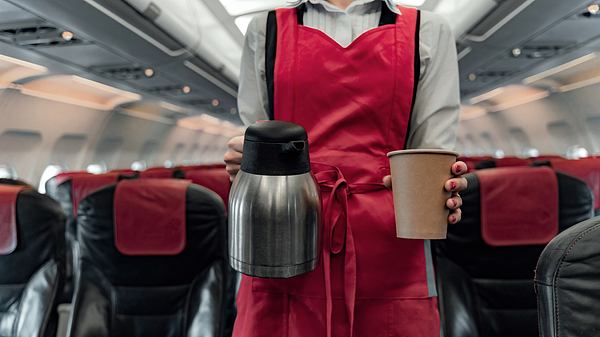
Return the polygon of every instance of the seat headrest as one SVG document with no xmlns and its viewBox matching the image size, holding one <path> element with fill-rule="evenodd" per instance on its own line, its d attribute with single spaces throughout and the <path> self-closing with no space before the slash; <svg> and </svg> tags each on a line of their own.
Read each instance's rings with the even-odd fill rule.
<svg viewBox="0 0 600 337">
<path fill-rule="evenodd" d="M 182 252 L 186 243 L 186 192 L 191 182 L 184 180 L 147 179 L 143 180 L 129 180 L 123 181 L 117 185 L 114 197 L 115 243 L 117 250 L 124 255 L 176 255 Z"/>
<path fill-rule="evenodd" d="M 531 160 L 521 158 L 513 157 L 506 157 L 504 158 L 500 158 L 495 160 L 496 164 L 496 167 L 511 167 L 528 166 L 531 162 Z"/>
<path fill-rule="evenodd" d="M 74 171 L 72 172 L 64 172 L 60 173 L 48 181 L 52 181 L 52 183 L 56 186 L 60 185 L 65 182 L 73 178 L 73 177 L 84 176 L 90 176 L 94 174 L 84 171 Z"/>
<path fill-rule="evenodd" d="M 552 169 L 544 167 L 511 167 L 477 171 L 476 174 L 480 183 L 481 215 L 481 232 L 483 240 L 491 246 L 546 245 L 559 231 L 559 207 L 558 184 L 556 175 Z"/>
<path fill-rule="evenodd" d="M 600 208 L 600 159 L 596 158 L 585 158 L 587 159 L 573 160 L 552 160 L 551 162 L 552 166 L 555 170 L 578 178 L 586 182 L 592 190 L 595 197 L 595 203 L 594 207 L 597 209 Z"/>
<path fill-rule="evenodd" d="M 189 179 L 195 184 L 206 187 L 219 195 L 227 207 L 227 204 L 231 185 L 229 176 L 224 168 L 217 167 L 215 168 L 206 168 L 193 170 L 185 172 L 185 179 Z"/>
<path fill-rule="evenodd" d="M 180 166 L 176 168 L 184 172 L 194 171 L 198 170 L 213 169 L 225 169 L 225 165 L 223 164 L 205 164 L 201 165 L 196 165 Z"/>
<path fill-rule="evenodd" d="M 117 182 L 119 178 L 119 173 L 105 173 L 107 174 L 91 175 L 76 175 L 71 177 L 71 197 L 73 214 L 76 218 L 79 203 L 81 200 L 90 194 L 102 188 Z"/>
<path fill-rule="evenodd" d="M 140 178 L 159 178 L 164 179 L 173 178 L 175 173 L 175 170 L 170 168 L 151 168 L 140 172 Z"/>
<path fill-rule="evenodd" d="M 15 251 L 17 244 L 17 208 L 16 203 L 18 194 L 27 188 L 26 186 L 12 185 L 0 185 L 0 255 L 8 255 Z"/>
</svg>

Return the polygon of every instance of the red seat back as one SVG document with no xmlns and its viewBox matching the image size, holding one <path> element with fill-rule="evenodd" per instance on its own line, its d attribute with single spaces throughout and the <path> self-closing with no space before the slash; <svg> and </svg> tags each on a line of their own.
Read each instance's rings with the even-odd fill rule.
<svg viewBox="0 0 600 337">
<path fill-rule="evenodd" d="M 210 189 L 219 195 L 227 207 L 231 183 L 228 175 L 224 168 L 211 168 L 209 167 L 185 172 L 185 178 L 190 180 L 194 183 Z"/>
<path fill-rule="evenodd" d="M 575 177 L 585 181 L 592 190 L 595 198 L 595 209 L 600 209 L 600 158 L 592 158 L 594 157 L 577 160 L 552 160 L 551 163 L 555 170 Z"/>
</svg>

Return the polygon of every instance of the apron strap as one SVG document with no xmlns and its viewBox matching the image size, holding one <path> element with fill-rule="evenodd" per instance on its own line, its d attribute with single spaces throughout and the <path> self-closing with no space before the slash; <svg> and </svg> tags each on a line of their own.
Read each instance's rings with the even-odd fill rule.
<svg viewBox="0 0 600 337">
<path fill-rule="evenodd" d="M 276 11 L 270 11 L 267 17 L 265 51 L 265 73 L 267 87 L 268 105 L 267 113 L 270 121 L 275 119 L 274 106 L 274 81 L 275 65 L 277 45 L 278 23 Z M 397 20 L 397 14 L 390 10 L 388 6 L 382 3 L 381 8 L 381 14 L 378 26 L 395 24 Z M 307 11 L 307 3 L 303 3 L 296 8 L 297 23 L 304 26 L 304 15 Z M 420 61 L 418 43 L 418 33 L 417 35 L 417 43 L 415 63 L 417 77 L 415 83 L 419 81 L 420 67 Z"/>
<path fill-rule="evenodd" d="M 323 170 L 315 170 L 315 177 L 320 186 L 322 191 L 330 193 L 325 209 L 324 220 L 324 229 L 325 235 L 323 247 L 323 258 L 326 301 L 326 319 L 327 337 L 332 337 L 332 329 L 333 301 L 331 271 L 331 256 L 340 254 L 344 251 L 344 299 L 346 312 L 349 322 L 349 337 L 353 337 L 357 291 L 357 271 L 356 248 L 351 225 L 348 218 L 348 195 L 373 192 L 385 189 L 384 184 L 361 184 L 349 185 L 339 168 L 324 164 L 313 163 L 312 168 L 327 168 Z"/>
</svg>

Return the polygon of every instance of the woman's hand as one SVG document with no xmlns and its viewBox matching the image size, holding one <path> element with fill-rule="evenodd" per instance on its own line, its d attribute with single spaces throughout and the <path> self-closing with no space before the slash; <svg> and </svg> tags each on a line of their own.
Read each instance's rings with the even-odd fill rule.
<svg viewBox="0 0 600 337">
<path fill-rule="evenodd" d="M 224 156 L 224 161 L 226 165 L 226 170 L 230 176 L 230 179 L 233 180 L 237 174 L 240 169 L 243 154 L 243 150 L 244 136 L 238 136 L 231 139 L 228 143 L 228 150 Z"/>
<path fill-rule="evenodd" d="M 461 176 L 467 172 L 467 166 L 463 161 L 459 161 L 452 165 L 452 173 L 454 177 L 445 182 L 445 188 L 447 191 L 453 193 L 446 203 L 446 207 L 450 209 L 450 213 L 448 219 L 448 223 L 455 224 L 461 220 L 461 212 L 462 200 L 458 192 L 464 191 L 467 188 L 468 184 L 466 179 Z M 392 184 L 391 176 L 387 175 L 383 180 L 384 185 L 388 188 L 391 188 Z"/>
</svg>

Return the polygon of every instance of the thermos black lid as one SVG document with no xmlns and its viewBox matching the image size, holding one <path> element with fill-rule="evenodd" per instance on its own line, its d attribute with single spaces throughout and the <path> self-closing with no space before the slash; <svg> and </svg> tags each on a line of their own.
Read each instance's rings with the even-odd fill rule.
<svg viewBox="0 0 600 337">
<path fill-rule="evenodd" d="M 262 121 L 254 124 L 247 128 L 245 133 L 244 150 L 241 168 L 244 172 L 260 175 L 294 175 L 306 173 L 310 171 L 310 165 L 308 145 L 308 139 L 306 131 L 302 126 L 293 123 L 278 121 Z"/>
<path fill-rule="evenodd" d="M 271 143 L 284 143 L 294 141 L 307 141 L 307 134 L 305 130 L 302 126 L 292 123 L 280 121 L 262 121 L 254 124 L 247 128 L 245 135 L 245 140 L 247 141 Z"/>
</svg>

